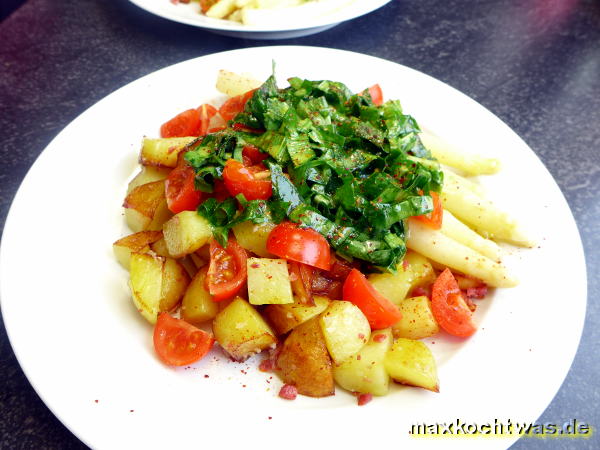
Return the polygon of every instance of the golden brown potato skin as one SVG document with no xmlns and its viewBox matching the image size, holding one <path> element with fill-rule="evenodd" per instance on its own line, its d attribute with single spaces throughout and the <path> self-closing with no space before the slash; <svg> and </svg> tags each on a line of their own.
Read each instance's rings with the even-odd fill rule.
<svg viewBox="0 0 600 450">
<path fill-rule="evenodd" d="M 332 365 L 317 318 L 314 318 L 295 327 L 285 341 L 277 358 L 276 367 L 277 372 L 284 382 L 296 386 L 300 394 L 312 397 L 323 397 L 335 394 L 335 389 Z"/>
</svg>

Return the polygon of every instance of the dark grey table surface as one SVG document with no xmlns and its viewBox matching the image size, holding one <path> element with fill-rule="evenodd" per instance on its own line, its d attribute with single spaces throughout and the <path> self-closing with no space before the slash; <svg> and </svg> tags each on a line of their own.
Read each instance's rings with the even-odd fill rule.
<svg viewBox="0 0 600 450">
<path fill-rule="evenodd" d="M 531 147 L 554 176 L 575 215 L 585 249 L 588 274 L 588 302 L 585 326 L 577 355 L 561 389 L 538 421 L 560 423 L 573 419 L 600 426 L 599 340 L 600 308 L 596 298 L 600 295 L 600 140 L 600 1 L 588 0 L 395 0 L 376 12 L 313 36 L 273 42 L 224 37 L 152 16 L 125 0 L 28 0 L 0 23 L 0 186 L 0 226 L 4 224 L 12 200 L 29 167 L 54 136 L 85 109 L 124 84 L 173 63 L 224 50 L 276 44 L 294 44 L 330 47 L 370 54 L 404 64 L 442 80 L 483 104 L 516 131 Z M 0 448 L 86 448 L 42 403 L 19 367 L 2 324 L 0 331 Z M 588 439 L 519 440 L 513 448 L 600 448 L 599 433 Z M 535 187 L 529 189 L 533 202 Z"/>
</svg>

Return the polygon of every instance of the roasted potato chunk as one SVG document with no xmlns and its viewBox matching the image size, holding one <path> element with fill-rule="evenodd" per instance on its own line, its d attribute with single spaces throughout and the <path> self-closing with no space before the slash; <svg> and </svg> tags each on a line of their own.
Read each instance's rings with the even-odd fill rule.
<svg viewBox="0 0 600 450">
<path fill-rule="evenodd" d="M 287 263 L 285 259 L 253 258 L 247 258 L 247 277 L 249 302 L 254 305 L 273 304 L 290 304 L 294 302 L 290 281 Z"/>
<path fill-rule="evenodd" d="M 150 250 L 152 244 L 162 238 L 162 232 L 158 231 L 142 231 L 124 237 L 113 243 L 113 250 L 118 261 L 123 267 L 129 270 L 130 264 L 130 256 L 132 252 L 144 253 Z"/>
<path fill-rule="evenodd" d="M 290 304 L 276 305 L 270 305 L 265 308 L 264 313 L 267 318 L 278 334 L 285 334 L 295 327 L 308 320 L 317 316 L 327 308 L 330 302 L 329 298 L 320 296 L 313 296 L 315 306 L 301 304 L 296 302 Z"/>
<path fill-rule="evenodd" d="M 387 329 L 373 331 L 369 341 L 357 354 L 352 356 L 339 365 L 334 366 L 334 377 L 336 382 L 342 387 L 352 392 L 364 393 L 368 393 L 379 396 L 387 395 L 389 385 L 389 376 L 384 365 L 384 360 L 386 355 L 392 344 L 393 339 L 391 331 L 388 327 Z"/>
<path fill-rule="evenodd" d="M 162 297 L 162 274 L 164 263 L 164 258 L 147 253 L 140 253 L 132 252 L 130 262 L 130 286 L 132 294 L 132 299 L 136 307 L 142 316 L 152 324 L 156 323 Z"/>
<path fill-rule="evenodd" d="M 181 313 L 184 320 L 192 324 L 197 325 L 212 319 L 216 316 L 219 310 L 218 303 L 213 301 L 212 297 L 205 287 L 204 284 L 208 267 L 204 267 L 197 272 L 187 289 L 182 301 Z"/>
<path fill-rule="evenodd" d="M 168 209 L 165 196 L 165 183 L 162 181 L 155 181 L 138 186 L 133 189 L 126 197 L 124 203 L 126 223 L 132 231 L 137 232 L 147 230 L 160 230 L 162 226 L 172 215 Z"/>
<path fill-rule="evenodd" d="M 171 170 L 170 168 L 164 168 L 148 166 L 142 166 L 142 168 L 138 174 L 129 182 L 127 190 L 127 195 L 135 188 L 139 186 L 147 183 L 166 179 L 168 175 Z"/>
<path fill-rule="evenodd" d="M 213 322 L 213 330 L 216 340 L 226 352 L 230 354 L 233 359 L 241 361 L 265 349 L 273 346 L 277 343 L 277 339 L 270 327 L 254 307 L 245 300 L 239 297 L 237 297 L 226 307 L 218 313 Z"/>
<path fill-rule="evenodd" d="M 145 166 L 153 166 L 165 168 L 172 168 L 176 167 L 179 153 L 188 144 L 198 138 L 194 137 L 174 137 L 172 138 L 144 138 L 140 155 L 140 163 Z"/>
<path fill-rule="evenodd" d="M 368 279 L 376 290 L 391 301 L 397 305 L 416 287 L 432 283 L 435 279 L 435 273 L 431 264 L 426 258 L 417 253 L 409 251 L 405 256 L 403 262 L 398 265 L 396 273 L 382 273 L 369 275 Z"/>
<path fill-rule="evenodd" d="M 296 386 L 299 394 L 315 397 L 321 397 L 333 395 L 335 390 L 331 359 L 328 353 L 317 317 L 295 327 L 285 341 L 277 358 L 276 365 L 277 372 L 285 383 Z"/>
<path fill-rule="evenodd" d="M 232 229 L 237 241 L 242 247 L 259 256 L 265 258 L 275 257 L 266 250 L 266 242 L 269 234 L 276 225 L 271 222 L 267 222 L 259 224 L 255 224 L 250 221 L 245 221 L 234 226 Z"/>
<path fill-rule="evenodd" d="M 262 82 L 250 77 L 225 70 L 220 70 L 218 74 L 216 85 L 217 90 L 231 97 L 233 97 L 244 94 L 249 91 L 258 88 L 262 85 Z"/>
<path fill-rule="evenodd" d="M 359 308 L 351 302 L 334 300 L 320 316 L 320 323 L 321 327 L 329 353 L 336 364 L 340 364 L 345 360 L 355 354 L 366 344 L 370 337 L 371 329 L 368 320 Z"/>
<path fill-rule="evenodd" d="M 171 310 L 178 304 L 184 294 L 189 282 L 189 277 L 186 271 L 178 262 L 171 258 L 165 258 L 152 253 L 142 253 L 132 252 L 130 262 L 130 285 L 133 301 L 140 313 L 152 324 L 156 323 L 158 313 Z"/>
<path fill-rule="evenodd" d="M 386 370 L 391 377 L 395 381 L 399 383 L 423 388 L 435 392 L 439 392 L 439 387 L 436 364 L 433 356 L 429 348 L 423 342 L 403 338 L 399 338 L 394 343 L 385 358 L 384 362 Z"/>
<path fill-rule="evenodd" d="M 399 337 L 413 339 L 421 339 L 435 335 L 439 332 L 439 326 L 435 319 L 431 310 L 430 300 L 425 296 L 420 296 L 416 297 L 410 297 L 401 301 L 399 307 L 402 314 L 402 319 L 391 328 L 395 337 Z"/>
<path fill-rule="evenodd" d="M 163 232 L 168 252 L 175 258 L 179 258 L 196 251 L 207 243 L 212 236 L 212 228 L 207 220 L 195 211 L 182 211 L 174 216 L 163 225 Z"/>
<path fill-rule="evenodd" d="M 185 268 L 177 261 L 171 258 L 165 258 L 165 262 L 163 266 L 162 275 L 161 298 L 159 307 L 160 311 L 169 311 L 176 307 L 184 295 L 190 282 L 190 278 Z"/>
</svg>

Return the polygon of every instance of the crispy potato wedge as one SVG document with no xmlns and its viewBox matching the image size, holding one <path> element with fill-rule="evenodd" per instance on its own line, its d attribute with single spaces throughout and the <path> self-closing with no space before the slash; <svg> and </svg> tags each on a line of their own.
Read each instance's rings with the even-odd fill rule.
<svg viewBox="0 0 600 450">
<path fill-rule="evenodd" d="M 161 232 L 161 238 L 151 244 L 150 247 L 152 251 L 161 256 L 168 257 L 172 257 L 169 252 L 163 235 Z"/>
<path fill-rule="evenodd" d="M 296 386 L 299 394 L 315 397 L 322 397 L 333 395 L 335 390 L 331 359 L 328 353 L 317 317 L 295 327 L 285 341 L 277 358 L 276 365 L 277 372 L 284 382 Z"/>
<path fill-rule="evenodd" d="M 429 298 L 425 296 L 408 297 L 400 302 L 399 308 L 402 314 L 401 320 L 392 326 L 392 331 L 395 337 L 414 339 L 421 339 L 435 335 L 439 332 L 439 326 L 433 315 Z"/>
<path fill-rule="evenodd" d="M 385 368 L 384 363 L 385 356 L 392 345 L 393 339 L 391 331 L 390 328 L 373 331 L 367 344 L 355 355 L 347 359 L 342 364 L 334 366 L 334 379 L 341 387 L 352 392 L 364 393 L 368 393 L 379 396 L 387 395 L 389 387 L 389 376 Z"/>
<path fill-rule="evenodd" d="M 135 188 L 142 185 L 147 183 L 166 179 L 168 175 L 171 170 L 170 168 L 165 168 L 149 166 L 142 166 L 142 168 L 138 174 L 129 182 L 127 190 L 127 195 Z"/>
<path fill-rule="evenodd" d="M 185 292 L 190 279 L 184 267 L 174 259 L 162 257 L 150 252 L 145 253 L 131 252 L 130 263 L 130 285 L 133 301 L 140 313 L 152 324 L 156 323 L 158 313 L 171 310 L 179 303 Z"/>
<path fill-rule="evenodd" d="M 163 227 L 163 232 L 169 254 L 176 258 L 180 258 L 197 250 L 206 244 L 212 235 L 212 230 L 211 226 L 207 220 L 195 211 L 182 211 L 174 216 L 165 223 Z"/>
<path fill-rule="evenodd" d="M 319 322 L 322 330 L 329 353 L 336 364 L 342 363 L 343 361 L 359 352 L 369 339 L 371 333 L 371 329 L 368 320 L 359 308 L 355 305 L 347 301 L 334 300 L 320 316 Z"/>
<path fill-rule="evenodd" d="M 185 293 L 190 282 L 190 277 L 184 267 L 179 262 L 172 258 L 165 258 L 165 263 L 163 267 L 162 276 L 161 299 L 159 307 L 159 311 L 170 311 L 178 305 Z"/>
<path fill-rule="evenodd" d="M 265 308 L 264 314 L 275 330 L 279 335 L 287 333 L 295 327 L 317 316 L 327 308 L 330 302 L 330 298 L 319 296 L 313 296 L 315 306 L 306 305 L 295 302 L 290 304 L 276 305 L 270 305 Z"/>
<path fill-rule="evenodd" d="M 216 340 L 221 346 L 234 360 L 243 361 L 254 354 L 258 353 L 267 348 L 275 346 L 277 342 L 277 338 L 271 328 L 253 306 L 244 299 L 237 297 L 226 307 L 217 314 L 213 322 L 213 330 Z"/>
<path fill-rule="evenodd" d="M 396 273 L 382 273 L 369 275 L 368 279 L 376 290 L 395 304 L 399 305 L 402 300 L 416 287 L 431 283 L 435 280 L 435 273 L 431 264 L 425 257 L 415 252 L 409 251 L 405 256 L 403 262 L 398 265 Z"/>
<path fill-rule="evenodd" d="M 158 231 L 142 231 L 124 237 L 113 243 L 113 250 L 118 261 L 125 269 L 129 270 L 130 264 L 130 257 L 132 252 L 144 253 L 150 250 L 151 245 L 162 238 L 162 232 Z"/>
<path fill-rule="evenodd" d="M 259 256 L 265 258 L 272 258 L 275 257 L 266 250 L 266 242 L 269 234 L 276 225 L 271 222 L 267 222 L 260 224 L 255 224 L 250 221 L 246 221 L 235 225 L 232 229 L 237 241 L 242 247 Z"/>
<path fill-rule="evenodd" d="M 148 253 L 140 253 L 132 252 L 130 262 L 130 286 L 132 294 L 132 299 L 136 307 L 142 316 L 152 324 L 156 323 L 157 317 L 160 310 L 160 304 L 162 297 L 162 279 L 163 267 L 165 262 L 164 258 Z"/>
<path fill-rule="evenodd" d="M 213 319 L 217 314 L 219 310 L 218 302 L 214 302 L 212 297 L 205 287 L 204 284 L 208 267 L 204 267 L 194 276 L 186 291 L 182 301 L 181 313 L 184 320 L 192 324 L 197 325 Z"/>
<path fill-rule="evenodd" d="M 423 388 L 435 392 L 439 392 L 439 387 L 436 364 L 433 356 L 430 350 L 423 342 L 409 339 L 399 338 L 394 343 L 385 358 L 384 362 L 386 370 L 391 377 L 395 381 L 399 383 Z"/>
<path fill-rule="evenodd" d="M 239 74 L 225 70 L 220 70 L 218 74 L 216 85 L 217 90 L 231 97 L 241 95 L 253 89 L 259 88 L 262 84 L 261 81 Z"/>
<path fill-rule="evenodd" d="M 140 163 L 145 166 L 152 166 L 166 168 L 176 168 L 179 152 L 184 149 L 186 145 L 198 138 L 195 137 L 176 137 L 172 138 L 143 138 L 142 147 L 140 155 Z"/>
<path fill-rule="evenodd" d="M 162 226 L 172 215 L 168 209 L 165 196 L 165 189 L 163 180 L 159 180 L 141 185 L 133 189 L 126 197 L 124 203 L 126 223 L 132 231 L 137 232 L 147 230 L 161 230 Z"/>
<path fill-rule="evenodd" d="M 285 259 L 256 258 L 252 257 L 247 259 L 247 278 L 249 302 L 254 305 L 273 304 L 292 304 L 294 301 L 291 286 L 287 263 Z"/>
</svg>

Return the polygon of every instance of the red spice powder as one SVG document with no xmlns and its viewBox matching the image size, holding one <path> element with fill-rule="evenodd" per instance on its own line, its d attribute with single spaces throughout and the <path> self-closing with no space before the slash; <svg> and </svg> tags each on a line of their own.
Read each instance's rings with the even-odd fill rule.
<svg viewBox="0 0 600 450">
<path fill-rule="evenodd" d="M 362 406 L 368 403 L 372 400 L 373 397 L 372 394 L 368 393 L 366 394 L 361 394 L 359 395 L 357 400 L 358 406 Z"/>
<path fill-rule="evenodd" d="M 296 386 L 290 385 L 288 384 L 284 384 L 281 389 L 279 393 L 279 397 L 289 400 L 295 400 L 298 394 L 298 390 L 297 390 Z"/>
<path fill-rule="evenodd" d="M 384 342 L 387 338 L 387 336 L 383 334 L 378 334 L 373 337 L 373 339 L 374 341 L 379 343 Z"/>
<path fill-rule="evenodd" d="M 270 372 L 274 370 L 275 366 L 275 362 L 274 360 L 270 358 L 265 358 L 267 359 L 262 360 L 260 364 L 259 365 L 259 370 L 263 372 Z"/>
</svg>

